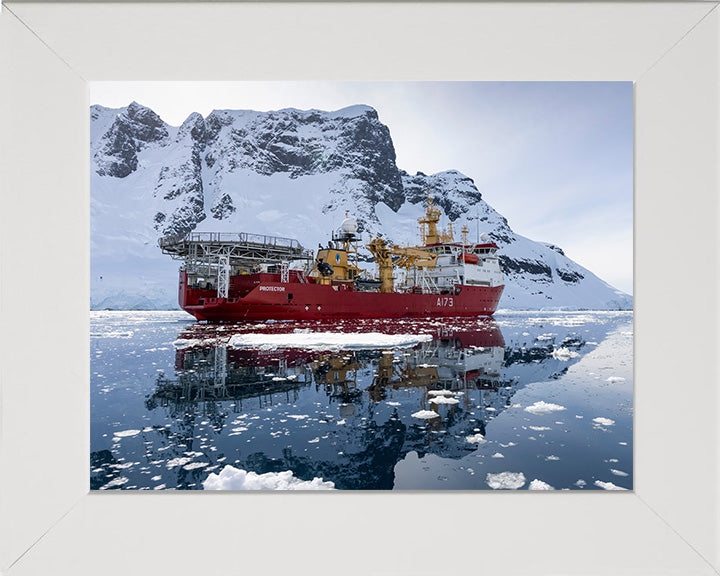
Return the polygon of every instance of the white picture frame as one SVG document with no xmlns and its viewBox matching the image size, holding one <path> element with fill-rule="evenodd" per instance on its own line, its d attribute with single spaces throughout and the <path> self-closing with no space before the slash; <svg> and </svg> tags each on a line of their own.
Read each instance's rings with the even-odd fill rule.
<svg viewBox="0 0 720 576">
<path fill-rule="evenodd" d="M 7 2 L 0 13 L 0 191 L 0 372 L 2 417 L 0 495 L 0 573 L 15 576 L 49 574 L 295 574 L 430 575 L 472 572 L 504 574 L 717 574 L 720 569 L 720 478 L 718 360 L 718 161 L 720 118 L 720 13 L 715 2 L 611 3 L 452 3 L 220 3 L 198 4 L 53 3 Z M 341 493 L 89 493 L 89 123 L 88 80 L 633 80 L 636 88 L 635 259 L 635 488 L 634 492 L 552 493 L 479 492 Z"/>
</svg>

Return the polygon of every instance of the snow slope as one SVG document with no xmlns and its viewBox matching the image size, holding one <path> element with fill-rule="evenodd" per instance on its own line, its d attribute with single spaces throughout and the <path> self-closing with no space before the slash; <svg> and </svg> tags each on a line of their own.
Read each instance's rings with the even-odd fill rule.
<svg viewBox="0 0 720 576">
<path fill-rule="evenodd" d="M 379 121 L 377 111 L 361 104 L 333 112 L 288 109 L 277 111 L 215 110 L 205 118 L 195 112 L 179 127 L 168 126 L 153 111 L 134 102 L 122 109 L 91 106 L 91 309 L 176 309 L 177 263 L 161 253 L 156 242 L 163 235 L 202 231 L 240 231 L 294 237 L 310 250 L 327 240 L 349 211 L 358 221 L 365 241 L 379 234 L 399 244 L 419 242 L 417 219 L 422 214 L 427 189 L 443 213 L 443 225 L 452 222 L 458 239 L 461 226 L 468 225 L 470 241 L 485 232 L 499 245 L 506 286 L 500 306 L 511 309 L 632 309 L 632 297 L 620 292 L 565 256 L 557 246 L 530 240 L 511 231 L 505 218 L 486 203 L 470 178 L 453 169 L 434 174 L 407 174 L 395 165 L 395 152 L 389 129 Z"/>
</svg>

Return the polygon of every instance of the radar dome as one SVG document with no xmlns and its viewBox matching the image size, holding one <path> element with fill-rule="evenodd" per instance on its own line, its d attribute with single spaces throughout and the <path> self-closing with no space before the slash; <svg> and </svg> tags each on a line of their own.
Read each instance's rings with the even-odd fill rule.
<svg viewBox="0 0 720 576">
<path fill-rule="evenodd" d="M 484 242 L 488 242 L 489 238 L 487 234 L 483 233 L 480 237 L 481 241 Z"/>
<path fill-rule="evenodd" d="M 355 219 L 348 217 L 342 223 L 340 229 L 344 234 L 356 234 L 358 229 L 358 225 Z"/>
</svg>

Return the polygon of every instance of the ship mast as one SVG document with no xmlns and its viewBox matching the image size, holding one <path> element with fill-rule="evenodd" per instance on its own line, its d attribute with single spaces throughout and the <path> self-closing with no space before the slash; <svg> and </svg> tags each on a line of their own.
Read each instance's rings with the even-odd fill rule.
<svg viewBox="0 0 720 576">
<path fill-rule="evenodd" d="M 437 225 L 440 219 L 441 213 L 440 209 L 434 207 L 432 199 L 429 193 L 429 188 L 426 191 L 426 212 L 425 217 L 419 218 L 418 221 L 421 225 L 421 234 L 422 244 L 426 246 L 440 243 L 441 240 L 437 230 Z"/>
</svg>

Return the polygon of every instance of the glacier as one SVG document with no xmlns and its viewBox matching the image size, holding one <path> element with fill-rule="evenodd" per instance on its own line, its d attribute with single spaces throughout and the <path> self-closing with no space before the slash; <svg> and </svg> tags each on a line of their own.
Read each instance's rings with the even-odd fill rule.
<svg viewBox="0 0 720 576">
<path fill-rule="evenodd" d="M 498 244 L 506 285 L 499 307 L 511 310 L 632 310 L 633 299 L 565 256 L 560 246 L 520 236 L 484 199 L 471 178 L 452 168 L 429 176 L 421 172 L 411 175 L 398 167 L 390 131 L 371 106 L 358 105 L 336 111 L 283 109 L 277 111 L 215 110 L 206 117 L 194 112 L 179 127 L 166 124 L 153 110 L 134 102 L 121 109 L 91 105 L 91 310 L 168 310 L 177 308 L 177 262 L 162 254 L 156 243 L 161 236 L 191 232 L 247 232 L 296 238 L 309 250 L 326 241 L 348 212 L 359 222 L 364 242 L 378 235 L 398 244 L 419 243 L 417 220 L 423 213 L 427 191 L 443 213 L 442 225 L 452 224 L 458 240 L 462 226 L 468 226 L 468 242 L 485 233 Z M 370 270 L 369 253 L 361 254 Z"/>
</svg>

